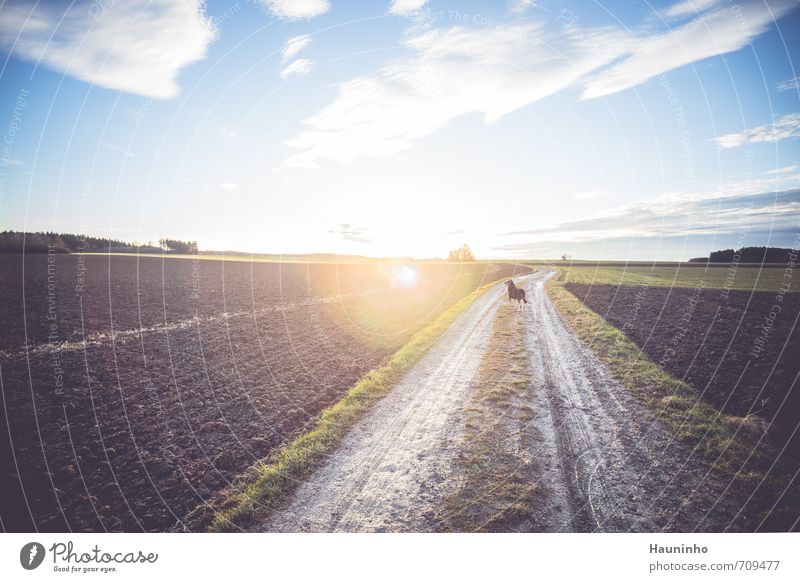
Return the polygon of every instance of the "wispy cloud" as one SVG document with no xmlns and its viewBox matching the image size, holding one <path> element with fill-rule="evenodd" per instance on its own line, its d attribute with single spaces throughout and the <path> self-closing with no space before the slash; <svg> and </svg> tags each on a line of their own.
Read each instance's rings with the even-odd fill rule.
<svg viewBox="0 0 800 582">
<path fill-rule="evenodd" d="M 25 163 L 21 160 L 17 159 L 11 159 L 3 157 L 1 158 L 0 159 L 0 166 L 20 166 L 24 164 Z"/>
<path fill-rule="evenodd" d="M 668 18 L 681 18 L 701 13 L 720 4 L 722 0 L 685 0 L 669 6 L 664 13 Z"/>
<path fill-rule="evenodd" d="M 800 113 L 791 113 L 778 118 L 775 122 L 766 124 L 750 129 L 724 135 L 713 139 L 713 140 L 720 148 L 727 149 L 739 147 L 748 143 L 762 143 L 769 142 L 773 143 L 790 138 L 800 136 Z"/>
<path fill-rule="evenodd" d="M 783 81 L 775 86 L 778 91 L 796 91 L 800 90 L 800 77 L 795 77 L 795 78 Z"/>
<path fill-rule="evenodd" d="M 0 44 L 21 59 L 37 62 L 55 70 L 103 87 L 158 98 L 168 98 L 179 94 L 178 74 L 184 67 L 205 57 L 209 46 L 217 36 L 200 0 L 130 0 L 123 2 L 100 3 L 81 1 L 70 4 L 54 2 L 41 2 L 31 6 L 29 2 L 7 1 L 0 9 Z"/>
<path fill-rule="evenodd" d="M 476 29 L 458 27 L 432 30 L 410 38 L 405 43 L 414 54 L 407 58 L 390 61 L 375 74 L 358 77 L 339 85 L 334 101 L 303 122 L 304 127 L 288 144 L 299 151 L 287 160 L 287 166 L 316 167 L 322 158 L 345 163 L 361 157 L 383 157 L 406 149 L 417 139 L 440 129 L 454 118 L 470 113 L 480 113 L 488 123 L 573 84 L 588 72 L 609 61 L 609 53 L 598 48 L 620 40 L 616 34 L 605 31 L 576 34 L 570 32 L 554 37 L 541 26 L 527 24 L 515 27 Z"/>
<path fill-rule="evenodd" d="M 711 57 L 724 54 L 741 49 L 766 30 L 770 24 L 797 6 L 792 0 L 772 0 L 762 1 L 753 0 L 737 4 L 737 10 L 725 7 L 703 14 L 683 25 L 666 32 L 638 38 L 629 47 L 630 53 L 623 61 L 595 75 L 588 83 L 583 93 L 583 99 L 602 97 L 633 87 L 670 70 Z"/>
<path fill-rule="evenodd" d="M 540 7 L 538 0 L 509 0 L 509 8 L 512 13 L 517 14 L 522 14 L 530 8 L 535 7 Z"/>
<path fill-rule="evenodd" d="M 293 36 L 287 40 L 281 52 L 282 62 L 286 62 L 294 57 L 311 43 L 311 37 L 307 35 Z"/>
<path fill-rule="evenodd" d="M 313 67 L 313 63 L 309 59 L 301 58 L 291 62 L 285 67 L 281 71 L 280 75 L 282 78 L 286 78 L 290 76 L 304 74 L 310 71 Z"/>
<path fill-rule="evenodd" d="M 331 233 L 344 240 L 364 244 L 369 244 L 373 242 L 373 239 L 367 235 L 368 229 L 351 224 L 344 223 L 339 225 L 334 229 L 329 231 Z"/>
<path fill-rule="evenodd" d="M 223 190 L 230 191 L 234 191 L 238 189 L 238 184 L 235 182 L 228 182 L 226 183 L 222 183 L 219 187 Z"/>
<path fill-rule="evenodd" d="M 405 16 L 412 14 L 422 9 L 426 5 L 428 0 L 393 0 L 389 8 L 389 13 L 394 15 Z"/>
<path fill-rule="evenodd" d="M 505 115 L 562 90 L 583 85 L 582 98 L 597 98 L 635 86 L 661 73 L 709 57 L 739 49 L 766 30 L 770 23 L 796 6 L 791 0 L 748 1 L 738 5 L 736 12 L 728 7 L 707 11 L 668 32 L 635 34 L 617 27 L 581 28 L 571 23 L 554 31 L 536 23 L 481 28 L 455 27 L 412 32 L 404 42 L 411 55 L 389 61 L 375 73 L 359 76 L 338 84 L 334 101 L 304 120 L 298 133 L 286 143 L 297 151 L 286 159 L 285 166 L 316 168 L 323 159 L 346 163 L 362 157 L 387 157 L 410 147 L 417 140 L 441 129 L 458 117 L 472 113 L 482 114 L 486 123 L 492 123 Z M 697 2 L 694 7 L 709 9 L 714 4 Z"/>
<path fill-rule="evenodd" d="M 763 172 L 763 174 L 772 175 L 780 175 L 789 174 L 794 172 L 800 169 L 800 165 L 792 165 L 770 170 Z"/>
<path fill-rule="evenodd" d="M 325 13 L 330 10 L 330 2 L 327 0 L 261 0 L 261 3 L 275 16 L 289 20 L 300 20 L 309 19 Z"/>
<path fill-rule="evenodd" d="M 794 188 L 776 192 L 768 190 L 767 182 L 733 184 L 717 191 L 687 196 L 670 196 L 617 209 L 595 218 L 568 222 L 543 228 L 502 233 L 513 241 L 497 246 L 494 250 L 517 253 L 536 248 L 545 243 L 584 243 L 629 238 L 668 238 L 705 235 L 723 236 L 743 232 L 769 232 L 796 228 L 796 217 L 800 211 L 800 189 Z"/>
</svg>

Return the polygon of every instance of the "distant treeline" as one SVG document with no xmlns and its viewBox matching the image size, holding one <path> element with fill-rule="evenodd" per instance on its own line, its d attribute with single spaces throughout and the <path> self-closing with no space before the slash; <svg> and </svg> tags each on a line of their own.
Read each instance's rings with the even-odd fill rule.
<svg viewBox="0 0 800 582">
<path fill-rule="evenodd" d="M 797 260 L 797 250 L 787 248 L 767 247 L 743 247 L 737 251 L 733 249 L 728 249 L 711 252 L 709 257 L 690 258 L 690 262 L 729 263 L 735 262 L 748 263 L 787 263 L 791 260 Z"/>
<path fill-rule="evenodd" d="M 84 252 L 134 252 L 151 253 L 156 252 L 169 253 L 196 254 L 198 250 L 197 243 L 193 241 L 183 241 L 164 238 L 158 240 L 158 245 L 130 243 L 108 238 L 101 238 L 68 233 L 0 231 L 0 253 L 45 253 L 53 251 L 59 253 Z"/>
</svg>

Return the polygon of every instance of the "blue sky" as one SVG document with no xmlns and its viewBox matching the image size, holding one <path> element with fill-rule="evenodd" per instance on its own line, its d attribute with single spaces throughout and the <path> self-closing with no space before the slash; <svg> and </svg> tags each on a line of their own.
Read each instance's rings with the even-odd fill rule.
<svg viewBox="0 0 800 582">
<path fill-rule="evenodd" d="M 4 2 L 0 8 L 1 92 L 0 229 L 75 231 L 147 243 L 163 236 L 198 240 L 201 248 L 261 252 L 330 252 L 372 255 L 440 256 L 465 241 L 482 257 L 560 257 L 608 259 L 687 259 L 723 247 L 757 245 L 797 246 L 800 229 L 800 64 L 800 10 L 795 0 L 567 3 L 514 0 L 505 2 L 271 0 L 240 2 L 97 0 L 90 2 Z"/>
</svg>

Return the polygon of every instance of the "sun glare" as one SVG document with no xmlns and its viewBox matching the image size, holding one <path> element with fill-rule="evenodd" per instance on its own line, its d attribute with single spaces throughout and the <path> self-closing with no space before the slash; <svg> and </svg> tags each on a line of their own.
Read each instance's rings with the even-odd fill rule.
<svg viewBox="0 0 800 582">
<path fill-rule="evenodd" d="M 419 276 L 418 269 L 415 267 L 407 265 L 401 265 L 394 268 L 392 275 L 394 283 L 399 286 L 406 287 L 414 286 L 417 282 Z"/>
</svg>

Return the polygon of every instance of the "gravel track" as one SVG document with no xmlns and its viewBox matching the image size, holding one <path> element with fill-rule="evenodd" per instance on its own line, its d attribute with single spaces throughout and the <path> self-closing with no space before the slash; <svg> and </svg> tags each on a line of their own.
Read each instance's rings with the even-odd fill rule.
<svg viewBox="0 0 800 582">
<path fill-rule="evenodd" d="M 689 450 L 673 440 L 671 434 L 634 400 L 561 319 L 543 286 L 552 273 L 542 271 L 517 280 L 527 291 L 530 303 L 519 315 L 527 319 L 525 341 L 532 364 L 536 412 L 533 421 L 541 442 L 531 444 L 538 466 L 537 515 L 527 522 L 534 531 L 720 531 L 727 527 L 736 511 L 733 503 L 720 497 L 722 485 L 705 478 L 708 468 L 689 458 Z M 474 303 L 453 325 L 423 359 L 399 383 L 396 388 L 350 431 L 339 448 L 286 502 L 253 528 L 258 531 L 438 531 L 446 520 L 443 498 L 458 476 L 457 457 L 465 407 L 490 335 L 496 309 L 509 309 L 499 284 Z"/>
<path fill-rule="evenodd" d="M 500 286 L 496 286 L 481 297 L 444 333 L 440 340 L 428 353 L 372 411 L 348 433 L 341 446 L 315 474 L 298 488 L 288 506 L 275 512 L 254 529 L 262 531 L 430 531 L 441 519 L 443 488 L 452 474 L 455 441 L 460 429 L 460 411 L 467 401 L 471 382 L 480 363 L 501 292 Z"/>
<path fill-rule="evenodd" d="M 705 477 L 709 468 L 690 459 L 690 449 L 675 441 L 672 435 L 617 382 L 611 378 L 607 369 L 579 339 L 561 318 L 545 292 L 544 283 L 551 273 L 544 273 L 529 288 L 533 317 L 526 334 L 538 391 L 546 394 L 547 407 L 540 419 L 540 428 L 556 445 L 555 454 L 542 455 L 561 484 L 553 491 L 553 502 L 569 504 L 559 521 L 552 521 L 547 529 L 555 531 L 722 531 L 732 520 L 735 510 L 731 501 L 721 498 L 723 485 Z M 710 516 L 705 513 L 718 501 L 718 505 Z"/>
</svg>

